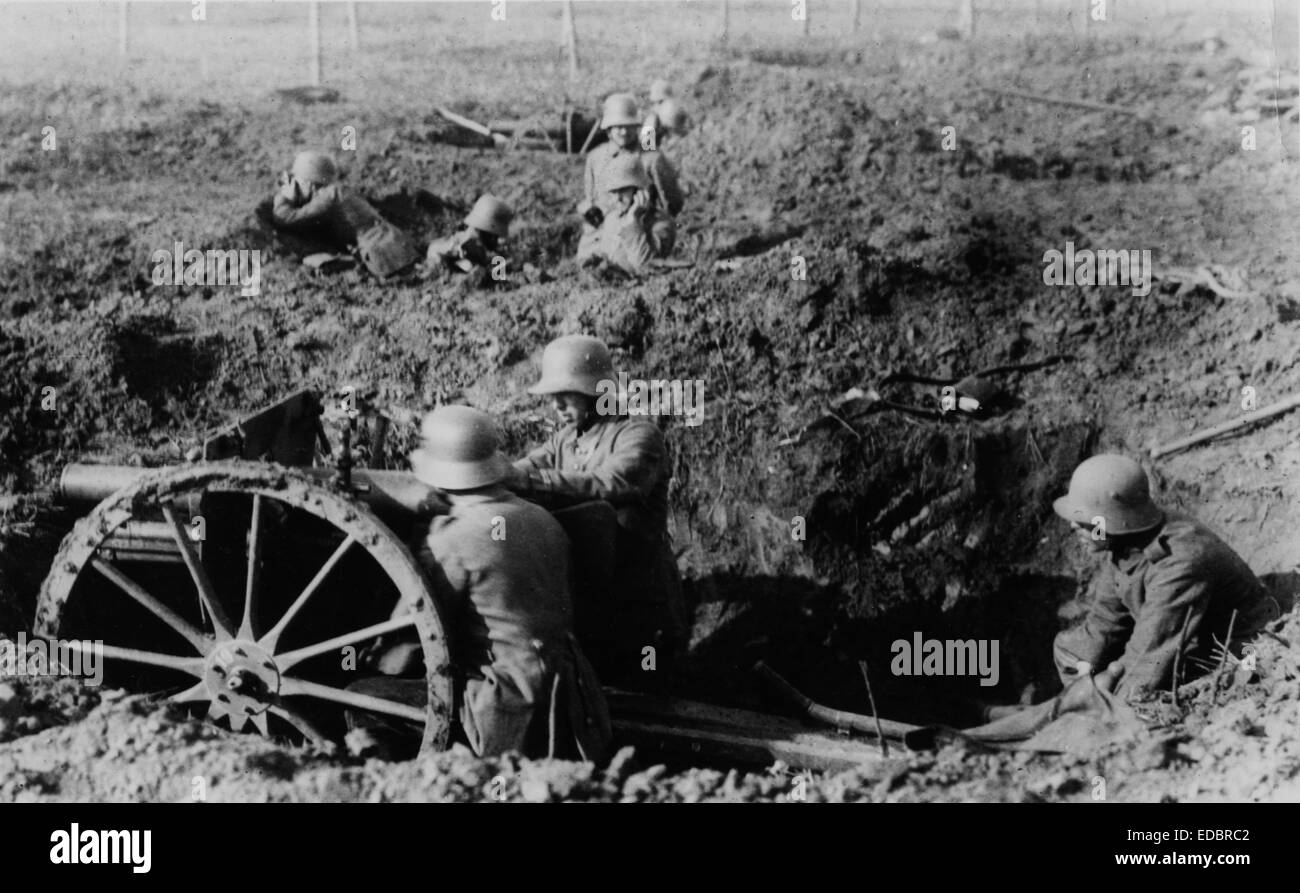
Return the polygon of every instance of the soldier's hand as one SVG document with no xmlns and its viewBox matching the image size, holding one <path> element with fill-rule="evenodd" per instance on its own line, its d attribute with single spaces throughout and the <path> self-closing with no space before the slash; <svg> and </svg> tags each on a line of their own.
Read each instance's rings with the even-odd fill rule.
<svg viewBox="0 0 1300 893">
<path fill-rule="evenodd" d="M 1105 670 L 1093 677 L 1095 683 L 1098 688 L 1109 693 L 1113 693 L 1119 682 L 1123 677 L 1125 673 L 1124 665 L 1118 660 L 1108 665 Z"/>
<path fill-rule="evenodd" d="M 283 189 L 291 180 L 291 176 L 290 172 L 286 170 L 283 170 L 279 172 L 277 179 L 277 188 Z"/>
<path fill-rule="evenodd" d="M 633 196 L 632 206 L 635 211 L 641 211 L 647 209 L 650 203 L 650 197 L 647 190 L 638 189 Z"/>
<path fill-rule="evenodd" d="M 301 199 L 296 179 L 290 177 L 288 181 L 283 184 L 280 189 L 280 194 L 289 201 L 295 203 L 299 203 Z"/>
</svg>

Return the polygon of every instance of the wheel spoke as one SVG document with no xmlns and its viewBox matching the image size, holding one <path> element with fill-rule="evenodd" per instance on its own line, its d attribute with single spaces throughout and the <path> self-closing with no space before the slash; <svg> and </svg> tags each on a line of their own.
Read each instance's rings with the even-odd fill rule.
<svg viewBox="0 0 1300 893">
<path fill-rule="evenodd" d="M 252 715 L 250 718 L 251 721 L 261 735 L 269 738 L 269 727 L 266 711 Z"/>
<path fill-rule="evenodd" d="M 416 621 L 415 614 L 405 614 L 371 626 L 335 637 L 331 639 L 276 656 L 276 665 L 282 673 L 303 660 L 345 646 L 414 625 Z"/>
<path fill-rule="evenodd" d="M 211 616 L 217 640 L 222 642 L 231 638 L 231 626 L 217 598 L 215 589 L 203 566 L 190 538 L 169 504 L 163 504 L 162 509 L 164 516 L 171 528 L 173 536 L 197 589 L 201 600 Z"/>
<path fill-rule="evenodd" d="M 310 722 L 295 710 L 284 704 L 280 703 L 269 708 L 268 712 L 284 720 L 292 726 L 307 739 L 312 741 L 316 744 L 332 748 L 334 744 Z"/>
<path fill-rule="evenodd" d="M 258 642 L 259 646 L 274 654 L 278 640 L 290 622 L 316 591 L 349 549 L 356 541 L 354 536 L 348 535 L 321 568 L 303 591 L 271 630 Z"/>
<path fill-rule="evenodd" d="M 206 655 L 212 646 L 213 642 L 198 629 L 158 600 L 140 586 L 125 575 L 119 568 L 107 561 L 97 558 L 92 560 L 91 565 L 102 575 L 112 582 L 120 589 L 171 627 L 193 645 L 200 654 Z"/>
<path fill-rule="evenodd" d="M 248 559 L 246 586 L 243 616 L 238 635 L 241 639 L 255 639 L 252 627 L 254 608 L 256 601 L 260 570 L 259 565 L 261 529 L 263 506 L 263 496 L 255 492 L 253 496 L 253 506 L 247 553 Z"/>
<path fill-rule="evenodd" d="M 300 679 L 287 678 L 281 680 L 280 696 L 302 695 L 339 703 L 356 708 L 390 715 L 415 722 L 423 723 L 427 717 L 424 709 L 372 696 L 319 684 Z"/>
<path fill-rule="evenodd" d="M 190 688 L 172 695 L 168 697 L 168 701 L 176 703 L 182 703 L 209 700 L 211 696 L 205 681 L 200 681 Z"/>
<path fill-rule="evenodd" d="M 88 643 L 76 641 L 60 642 L 61 647 L 66 647 L 81 651 L 97 651 L 106 658 L 128 661 L 173 669 L 188 673 L 202 679 L 204 662 L 201 658 L 180 657 L 130 648 L 94 643 Z"/>
</svg>

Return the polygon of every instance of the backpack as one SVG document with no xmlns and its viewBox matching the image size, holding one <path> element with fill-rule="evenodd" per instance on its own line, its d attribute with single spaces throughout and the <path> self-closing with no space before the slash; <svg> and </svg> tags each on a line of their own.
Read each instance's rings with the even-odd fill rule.
<svg viewBox="0 0 1300 893">
<path fill-rule="evenodd" d="M 378 220 L 358 236 L 358 251 L 361 261 L 372 275 L 382 280 L 411 267 L 421 259 L 421 255 L 412 239 L 392 224 L 383 220 Z"/>
</svg>

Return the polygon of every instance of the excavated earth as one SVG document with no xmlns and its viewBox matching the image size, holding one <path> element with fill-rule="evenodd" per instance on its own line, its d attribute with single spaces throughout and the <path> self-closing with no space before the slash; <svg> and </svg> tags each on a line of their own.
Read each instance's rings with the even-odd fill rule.
<svg viewBox="0 0 1300 893">
<path fill-rule="evenodd" d="M 1261 63 L 1245 51 L 1206 53 L 1197 39 L 1116 38 L 892 43 L 849 55 L 827 42 L 797 53 L 762 44 L 682 51 L 669 72 L 696 120 L 693 132 L 668 147 L 690 191 L 678 253 L 695 264 L 632 283 L 601 280 L 573 266 L 581 162 L 566 154 L 473 148 L 418 97 L 374 102 L 360 83 L 337 103 L 302 105 L 263 95 L 222 102 L 128 86 L 96 89 L 9 79 L 0 91 L 0 208 L 0 633 L 31 629 L 36 591 L 75 516 L 52 496 L 61 466 L 81 459 L 152 466 L 178 463 L 204 431 L 301 388 L 359 387 L 395 420 L 384 462 L 399 468 L 421 412 L 442 401 L 466 401 L 500 415 L 515 453 L 543 434 L 543 408 L 524 392 L 543 344 L 560 333 L 591 332 L 614 346 L 620 367 L 644 378 L 702 379 L 708 397 L 702 426 L 671 425 L 673 533 L 695 618 L 691 658 L 674 684 L 693 698 L 769 710 L 750 670 L 762 658 L 819 701 L 869 713 L 857 661 L 867 661 L 882 716 L 918 723 L 974 724 L 974 697 L 1013 701 L 1052 693 L 1051 635 L 1080 616 L 1090 565 L 1050 509 L 1078 460 L 1100 449 L 1141 455 L 1153 445 L 1237 416 L 1246 385 L 1263 406 L 1300 390 L 1300 263 L 1296 257 L 1297 124 L 1248 105 L 1245 88 Z M 795 790 L 791 773 L 663 766 L 652 753 L 623 750 L 609 767 L 510 758 L 484 761 L 458 750 L 406 763 L 356 760 L 221 731 L 140 695 L 63 680 L 0 679 L 0 799 L 177 800 L 787 800 Z M 1291 613 L 1226 692 L 1190 687 L 1179 702 L 1152 705 L 1150 734 L 1085 758 L 978 752 L 964 745 L 892 756 L 851 772 L 815 777 L 807 800 L 1092 800 L 1101 776 L 1109 800 L 1300 800 L 1300 615 Z M 445 231 L 482 190 L 499 190 L 518 210 L 512 280 L 481 292 L 429 279 L 380 286 L 356 273 L 313 277 L 254 214 L 294 147 L 327 139 L 349 122 L 366 136 L 346 180 L 423 239 Z M 1232 542 L 1288 605 L 1295 599 L 1300 435 L 1295 416 L 1149 464 L 1158 501 L 1196 514 Z M 1143 297 L 1124 287 L 1045 286 L 1043 251 L 1075 247 L 1149 249 L 1157 272 L 1218 264 L 1235 298 L 1165 276 Z M 1007 406 L 982 422 L 866 412 L 854 388 L 918 406 L 938 406 L 937 386 L 882 382 L 897 371 L 952 380 L 981 369 L 1063 356 L 1054 366 L 1001 376 Z M 263 250 L 262 295 L 246 299 L 230 288 L 153 286 L 150 254 L 177 241 Z M 890 675 L 890 642 L 913 635 L 1000 641 L 1000 683 Z M 480 121 L 546 107 L 546 84 L 516 83 L 461 91 L 456 109 Z M 1130 107 L 1126 117 L 1026 102 L 979 90 L 985 83 Z M 55 153 L 39 152 L 41 125 L 56 113 L 82 122 Z M 471 70 L 472 50 L 447 50 L 439 64 Z M 626 72 L 630 88 L 648 82 L 654 69 L 642 59 Z M 1240 127 L 1258 124 L 1258 148 L 1243 151 Z"/>
</svg>

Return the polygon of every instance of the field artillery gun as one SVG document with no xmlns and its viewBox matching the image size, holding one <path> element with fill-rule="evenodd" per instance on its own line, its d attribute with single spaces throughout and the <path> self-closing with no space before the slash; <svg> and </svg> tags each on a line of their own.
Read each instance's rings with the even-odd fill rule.
<svg viewBox="0 0 1300 893">
<path fill-rule="evenodd" d="M 451 735 L 454 697 L 451 626 L 408 542 L 422 523 L 447 509 L 436 492 L 407 472 L 354 467 L 347 428 L 333 466 L 314 466 L 320 444 L 328 453 L 319 398 L 304 391 L 212 435 L 189 464 L 159 468 L 76 463 L 65 468 L 57 490 L 65 503 L 88 510 L 63 541 L 37 600 L 35 632 L 69 649 L 96 649 L 105 662 L 105 684 L 158 694 L 241 731 L 250 726 L 260 734 L 329 744 L 345 737 L 347 711 L 368 711 L 422 728 L 421 751 L 445 750 Z M 841 769 L 875 758 L 875 749 L 862 742 L 810 730 L 796 720 L 665 697 L 608 690 L 616 737 L 642 746 L 759 765 L 780 761 L 809 768 Z M 613 587 L 614 510 L 604 502 L 588 502 L 554 511 L 572 541 L 585 544 L 573 557 L 577 630 L 582 639 L 584 608 L 609 599 Z M 395 639 L 419 646 L 428 699 L 422 708 L 347 689 Z"/>
<path fill-rule="evenodd" d="M 58 493 L 66 503 L 90 509 L 63 542 L 37 599 L 35 632 L 75 649 L 98 648 L 110 684 L 165 693 L 168 700 L 200 707 L 238 731 L 251 724 L 258 732 L 327 742 L 344 736 L 344 709 L 365 710 L 424 725 L 422 749 L 445 749 L 451 724 L 453 694 L 447 622 L 407 541 L 419 518 L 445 511 L 432 490 L 407 472 L 353 468 L 348 428 L 335 467 L 311 467 L 319 444 L 328 451 L 319 398 L 304 391 L 214 434 L 204 442 L 198 462 L 167 468 L 71 464 L 62 473 Z M 428 687 L 428 703 L 423 709 L 347 690 L 381 641 L 418 640 Z"/>
</svg>

